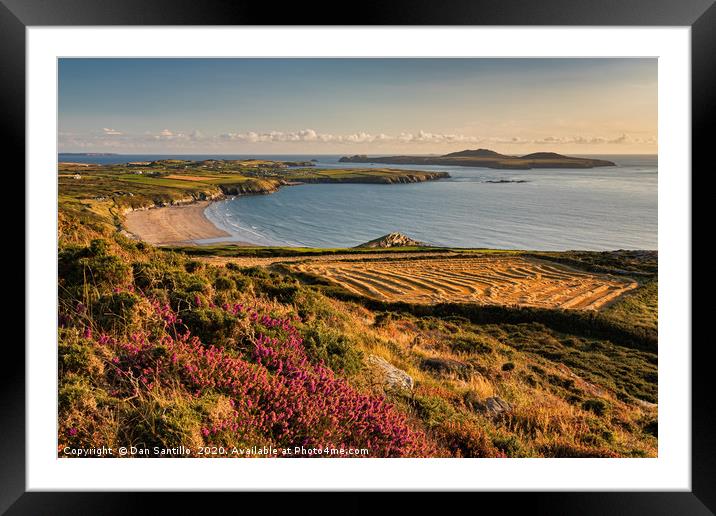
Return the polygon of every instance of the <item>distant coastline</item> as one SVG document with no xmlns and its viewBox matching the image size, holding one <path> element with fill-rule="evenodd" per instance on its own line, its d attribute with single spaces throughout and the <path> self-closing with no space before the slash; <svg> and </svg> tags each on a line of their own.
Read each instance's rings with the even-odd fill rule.
<svg viewBox="0 0 716 516">
<path fill-rule="evenodd" d="M 471 167 L 483 167 L 496 169 L 517 170 L 527 170 L 535 168 L 591 168 L 616 166 L 615 162 L 599 159 L 571 157 L 552 152 L 537 152 L 521 156 L 511 156 L 498 153 L 488 149 L 458 151 L 440 156 L 378 156 L 356 155 L 341 158 L 338 162 L 349 163 L 369 163 L 415 165 L 433 165 Z"/>
</svg>

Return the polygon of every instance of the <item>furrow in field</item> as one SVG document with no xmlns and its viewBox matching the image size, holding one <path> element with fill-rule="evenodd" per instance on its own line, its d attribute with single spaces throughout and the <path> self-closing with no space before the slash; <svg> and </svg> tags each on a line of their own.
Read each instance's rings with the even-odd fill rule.
<svg viewBox="0 0 716 516">
<path fill-rule="evenodd" d="M 351 269 L 342 269 L 343 273 L 350 275 L 354 277 L 357 276 L 363 280 L 372 284 L 376 287 L 394 294 L 401 295 L 405 293 L 406 286 L 387 278 L 383 271 L 377 272 L 364 271 L 353 268 Z"/>
<path fill-rule="evenodd" d="M 385 300 L 427 303 L 448 302 L 466 302 L 576 309 L 597 309 L 636 285 L 609 276 L 573 270 L 565 266 L 517 257 L 487 256 L 445 259 L 443 255 L 428 259 L 360 262 L 317 260 L 294 265 L 295 269 L 323 276 L 357 293 Z"/>
<path fill-rule="evenodd" d="M 405 273 L 383 272 L 392 277 L 400 278 L 403 281 L 412 283 L 414 285 L 419 286 L 427 290 L 437 290 L 442 291 L 447 290 L 452 292 L 459 293 L 463 291 L 463 286 L 459 285 L 455 282 L 446 279 L 441 277 L 436 278 L 424 270 L 419 272 L 420 276 L 420 280 L 400 274 L 411 274 L 409 273 Z"/>
<path fill-rule="evenodd" d="M 344 285 L 346 284 L 351 285 L 355 289 L 361 290 L 360 294 L 376 297 L 385 300 L 390 298 L 372 285 L 356 278 L 339 272 L 333 272 L 332 278 L 339 283 Z"/>
<path fill-rule="evenodd" d="M 436 282 L 431 280 L 427 280 L 420 276 L 420 279 L 413 277 L 405 275 L 397 275 L 393 273 L 387 273 L 394 277 L 400 278 L 400 280 L 413 286 L 414 289 L 428 291 L 432 291 L 434 290 L 438 292 L 445 293 L 445 288 Z M 384 273 L 386 271 L 380 271 Z"/>
</svg>

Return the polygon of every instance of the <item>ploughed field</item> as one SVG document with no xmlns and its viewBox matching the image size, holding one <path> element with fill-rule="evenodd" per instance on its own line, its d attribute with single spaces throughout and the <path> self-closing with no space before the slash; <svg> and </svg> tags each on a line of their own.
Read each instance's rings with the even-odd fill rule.
<svg viewBox="0 0 716 516">
<path fill-rule="evenodd" d="M 289 266 L 295 270 L 324 277 L 355 293 L 384 301 L 420 303 L 463 302 L 497 305 L 515 305 L 548 308 L 595 310 L 638 285 L 635 281 L 609 275 L 579 271 L 560 264 L 519 256 L 480 255 L 475 257 L 377 260 L 365 261 L 318 260 L 295 263 Z"/>
</svg>

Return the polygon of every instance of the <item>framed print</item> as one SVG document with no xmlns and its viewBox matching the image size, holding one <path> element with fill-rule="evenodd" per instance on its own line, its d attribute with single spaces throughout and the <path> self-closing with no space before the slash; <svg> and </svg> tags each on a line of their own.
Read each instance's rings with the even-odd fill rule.
<svg viewBox="0 0 716 516">
<path fill-rule="evenodd" d="M 547 512 L 711 513 L 714 507 L 713 414 L 704 348 L 691 343 L 699 303 L 692 299 L 692 270 L 698 270 L 692 224 L 700 219 L 692 195 L 693 170 L 706 158 L 705 128 L 712 113 L 714 9 L 710 2 L 613 4 L 548 2 L 511 9 L 466 2 L 439 9 L 425 5 L 360 11 L 350 27 L 325 19 L 285 11 L 272 18 L 254 6 L 115 5 L 77 2 L 6 2 L 2 8 L 5 102 L 14 156 L 26 172 L 26 317 L 25 383 L 18 368 L 3 378 L 7 425 L 2 507 L 8 514 L 73 512 L 81 504 L 106 513 L 125 491 L 412 491 L 525 492 L 518 499 Z"/>
</svg>

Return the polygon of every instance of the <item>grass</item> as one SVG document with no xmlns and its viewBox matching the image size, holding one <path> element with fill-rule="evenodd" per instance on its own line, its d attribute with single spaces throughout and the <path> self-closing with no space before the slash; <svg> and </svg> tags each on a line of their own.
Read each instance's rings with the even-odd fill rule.
<svg viewBox="0 0 716 516">
<path fill-rule="evenodd" d="M 645 283 L 633 292 L 624 296 L 605 309 L 605 315 L 624 324 L 630 324 L 656 332 L 658 329 L 658 283 L 656 278 Z"/>
<path fill-rule="evenodd" d="M 333 255 L 352 254 L 388 254 L 411 253 L 433 253 L 440 252 L 451 253 L 451 257 L 459 258 L 459 254 L 493 254 L 516 255 L 523 254 L 525 251 L 479 248 L 453 248 L 426 246 L 411 246 L 384 248 L 326 248 L 271 246 L 250 246 L 227 244 L 211 244 L 213 245 L 164 247 L 164 249 L 176 251 L 195 256 L 248 257 L 262 258 Z"/>
<path fill-rule="evenodd" d="M 315 256 L 349 254 L 353 255 L 368 254 L 383 254 L 412 252 L 426 252 L 449 251 L 445 248 L 427 247 L 408 247 L 378 248 L 320 248 L 298 247 L 266 247 L 262 246 L 252 247 L 229 245 L 216 245 L 190 246 L 167 247 L 163 248 L 169 251 L 181 252 L 191 256 L 249 257 L 257 258 Z"/>
</svg>

